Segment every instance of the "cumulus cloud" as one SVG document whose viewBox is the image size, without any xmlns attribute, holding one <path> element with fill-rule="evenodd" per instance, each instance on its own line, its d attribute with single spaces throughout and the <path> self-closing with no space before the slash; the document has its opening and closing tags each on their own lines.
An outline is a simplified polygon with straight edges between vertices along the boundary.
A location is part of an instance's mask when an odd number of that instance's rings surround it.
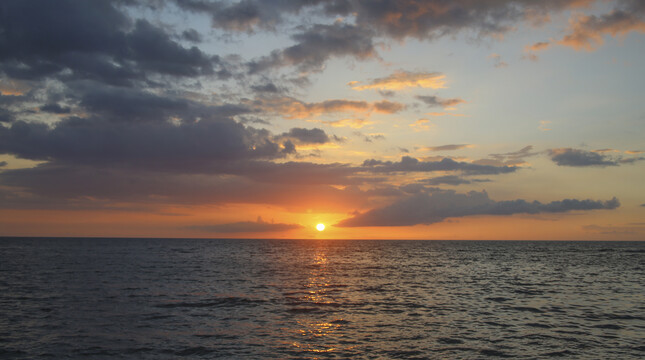
<svg viewBox="0 0 645 360">
<path fill-rule="evenodd" d="M 56 161 L 79 164 L 129 165 L 135 167 L 158 167 L 182 169 L 192 166 L 206 170 L 211 169 L 219 162 L 249 159 L 269 159 L 283 157 L 282 148 L 272 140 L 268 131 L 246 127 L 229 119 L 215 119 L 177 125 L 167 122 L 160 123 L 142 122 L 127 123 L 71 117 L 63 120 L 52 127 L 44 123 L 16 121 L 9 127 L 0 127 L 0 153 L 32 160 Z"/>
<path fill-rule="evenodd" d="M 220 233 L 248 233 L 277 232 L 291 230 L 302 228 L 302 226 L 298 224 L 276 223 L 263 221 L 259 216 L 256 222 L 248 221 L 229 223 L 210 225 L 197 225 L 188 227 L 191 229 L 205 232 Z"/>
<path fill-rule="evenodd" d="M 103 1 L 84 2 L 65 0 L 54 2 L 43 0 L 15 1 L 11 0 L 2 2 L 3 20 L 0 24 L 0 31 L 3 35 L 3 40 L 0 44 L 0 71 L 15 79 L 41 79 L 48 76 L 59 77 L 63 79 L 93 79 L 112 84 L 131 85 L 133 81 L 144 80 L 154 74 L 181 76 L 195 76 L 225 72 L 218 57 L 207 55 L 196 47 L 186 48 L 173 40 L 167 32 L 145 20 L 139 19 L 134 22 L 116 6 L 117 2 Z"/>
<path fill-rule="evenodd" d="M 380 226 L 410 226 L 420 224 L 431 224 L 443 221 L 448 218 L 482 215 L 500 215 L 550 213 L 556 213 L 602 209 L 615 209 L 621 205 L 616 198 L 606 201 L 568 199 L 546 203 L 536 201 L 530 202 L 522 199 L 507 201 L 497 201 L 490 199 L 485 191 L 479 192 L 474 191 L 463 194 L 452 191 L 436 191 L 429 193 L 420 193 L 396 201 L 390 205 L 365 212 L 339 222 L 336 226 L 345 227 Z"/>
<path fill-rule="evenodd" d="M 428 73 L 426 72 L 418 72 L 418 73 L 403 71 L 398 71 L 386 77 L 373 79 L 365 84 L 363 84 L 357 81 L 353 81 L 348 84 L 355 90 L 361 91 L 364 90 L 386 90 L 384 91 L 400 90 L 408 88 L 414 88 L 418 87 L 423 88 L 429 88 L 438 89 L 445 88 L 445 75 L 437 72 Z"/>
</svg>

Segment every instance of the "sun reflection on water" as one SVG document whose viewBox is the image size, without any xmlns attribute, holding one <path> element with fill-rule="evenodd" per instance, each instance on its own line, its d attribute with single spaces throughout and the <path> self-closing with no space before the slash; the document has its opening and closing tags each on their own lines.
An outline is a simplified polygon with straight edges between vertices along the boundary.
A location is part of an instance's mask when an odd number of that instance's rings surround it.
<svg viewBox="0 0 645 360">
<path fill-rule="evenodd" d="M 313 311 L 309 313 L 298 314 L 297 331 L 300 341 L 294 342 L 291 345 L 301 351 L 312 353 L 329 353 L 350 348 L 339 348 L 336 340 L 332 346 L 329 340 L 341 338 L 346 321 L 341 318 L 332 320 L 319 313 L 319 309 L 324 309 L 330 306 L 342 306 L 334 297 L 334 293 L 338 291 L 339 285 L 334 285 L 331 281 L 331 274 L 328 266 L 329 260 L 324 248 L 319 248 L 312 258 L 310 263 L 305 266 L 309 269 L 308 275 L 303 284 L 303 291 L 297 303 Z"/>
</svg>

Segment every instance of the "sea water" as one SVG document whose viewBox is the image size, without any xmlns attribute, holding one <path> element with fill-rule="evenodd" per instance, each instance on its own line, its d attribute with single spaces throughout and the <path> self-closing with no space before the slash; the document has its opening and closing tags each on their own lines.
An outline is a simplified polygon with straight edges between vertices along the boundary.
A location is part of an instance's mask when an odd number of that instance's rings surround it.
<svg viewBox="0 0 645 360">
<path fill-rule="evenodd" d="M 645 242 L 408 241 L 119 239 L 54 239 L 0 238 L 0 358 L 20 359 L 51 358 L 109 359 L 242 358 L 345 358 L 390 359 L 436 358 L 474 359 L 506 357 L 536 359 L 555 357 L 586 359 L 641 359 L 645 357 Z"/>
</svg>

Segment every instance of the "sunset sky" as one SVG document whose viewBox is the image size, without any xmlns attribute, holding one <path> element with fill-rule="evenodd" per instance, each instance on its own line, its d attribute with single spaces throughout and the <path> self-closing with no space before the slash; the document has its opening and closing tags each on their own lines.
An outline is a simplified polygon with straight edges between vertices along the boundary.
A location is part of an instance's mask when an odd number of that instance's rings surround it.
<svg viewBox="0 0 645 360">
<path fill-rule="evenodd" d="M 180 0 L 51 1 L 47 0 L 5 0 L 0 3 L 0 236 L 204 237 L 209 238 L 486 239 L 553 239 L 644 240 L 645 234 L 645 0 L 527 0 L 254 0 L 232 1 Z"/>
</svg>

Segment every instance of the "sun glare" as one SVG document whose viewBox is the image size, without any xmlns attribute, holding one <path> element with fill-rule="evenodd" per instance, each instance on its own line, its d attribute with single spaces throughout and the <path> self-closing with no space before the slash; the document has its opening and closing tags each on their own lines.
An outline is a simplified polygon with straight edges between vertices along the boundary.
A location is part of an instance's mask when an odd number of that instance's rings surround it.
<svg viewBox="0 0 645 360">
<path fill-rule="evenodd" d="M 321 223 L 320 223 L 316 225 L 316 229 L 319 231 L 323 231 L 325 229 L 325 225 Z"/>
</svg>

